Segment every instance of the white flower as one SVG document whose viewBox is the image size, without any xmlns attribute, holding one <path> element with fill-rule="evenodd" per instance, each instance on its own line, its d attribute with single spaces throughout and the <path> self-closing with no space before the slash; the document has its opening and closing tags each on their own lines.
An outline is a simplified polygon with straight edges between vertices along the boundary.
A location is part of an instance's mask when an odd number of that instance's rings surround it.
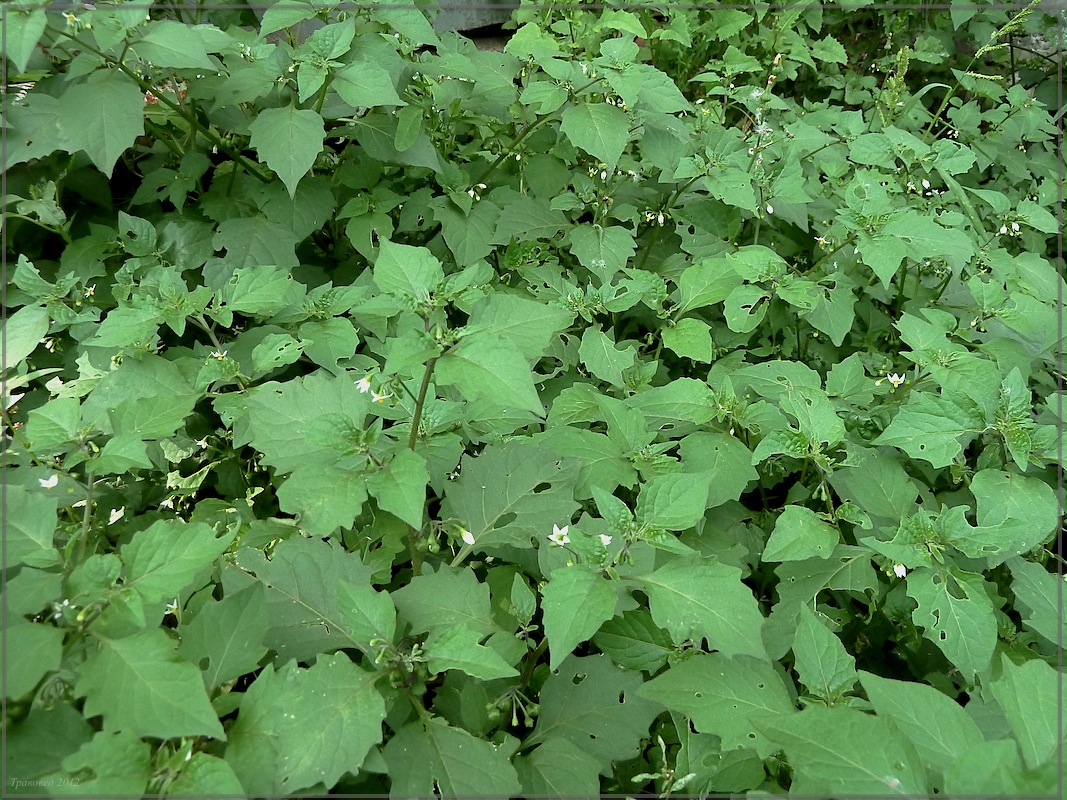
<svg viewBox="0 0 1067 800">
<path fill-rule="evenodd" d="M 384 404 L 385 400 L 393 396 L 391 393 L 384 393 L 380 394 L 376 392 L 372 392 L 372 401 L 379 404 Z"/>
<path fill-rule="evenodd" d="M 893 373 L 894 374 L 887 374 L 886 379 L 892 384 L 894 389 L 902 385 L 905 381 L 905 375 Z"/>
<path fill-rule="evenodd" d="M 113 525 L 118 521 L 124 516 L 124 507 L 112 510 L 109 517 L 109 525 Z"/>
<path fill-rule="evenodd" d="M 611 535 L 601 534 L 599 538 L 602 544 L 606 547 L 611 543 L 612 539 Z"/>
<path fill-rule="evenodd" d="M 196 445 L 198 445 L 202 449 L 207 449 L 208 444 L 206 437 L 196 441 Z"/>
<path fill-rule="evenodd" d="M 768 214 L 773 214 L 773 208 L 769 203 L 766 207 L 766 210 Z"/>
<path fill-rule="evenodd" d="M 475 545 L 475 537 L 469 530 L 463 529 L 461 533 L 461 538 L 464 543 L 468 545 Z"/>
<path fill-rule="evenodd" d="M 221 360 L 227 357 L 226 356 L 228 351 L 224 350 L 216 350 L 211 353 L 211 357 L 212 357 L 218 360 Z"/>
<path fill-rule="evenodd" d="M 924 189 L 930 189 L 931 184 L 930 183 L 927 179 L 922 179 L 921 183 Z"/>
<path fill-rule="evenodd" d="M 1017 222 L 1011 222 L 1011 227 L 1014 232 L 1019 232 L 1020 230 L 1020 224 Z"/>
<path fill-rule="evenodd" d="M 161 508 L 173 509 L 174 505 L 173 498 L 167 498 L 159 504 Z"/>
<path fill-rule="evenodd" d="M 53 474 L 52 476 L 46 479 L 39 479 L 39 484 L 41 488 L 50 489 L 54 488 L 58 483 L 59 479 L 58 474 Z"/>
<path fill-rule="evenodd" d="M 554 524 L 553 527 L 553 533 L 548 536 L 550 542 L 558 546 L 563 546 L 569 543 L 570 541 L 568 534 L 569 526 L 565 526 L 561 528 Z"/>
<path fill-rule="evenodd" d="M 815 241 L 821 245 L 825 246 L 829 244 L 829 240 L 823 236 L 815 237 Z"/>
<path fill-rule="evenodd" d="M 366 393 L 371 390 L 371 381 L 369 375 L 366 375 L 354 383 L 358 388 L 361 393 Z"/>
<path fill-rule="evenodd" d="M 907 573 L 907 568 L 902 564 L 895 564 L 893 568 L 894 574 L 899 578 L 904 578 Z"/>
</svg>

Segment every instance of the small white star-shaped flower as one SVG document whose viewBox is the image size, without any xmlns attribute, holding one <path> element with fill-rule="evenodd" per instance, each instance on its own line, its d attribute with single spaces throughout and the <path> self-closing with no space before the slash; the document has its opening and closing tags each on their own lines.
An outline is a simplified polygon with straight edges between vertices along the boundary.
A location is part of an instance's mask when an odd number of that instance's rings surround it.
<svg viewBox="0 0 1067 800">
<path fill-rule="evenodd" d="M 112 525 L 119 521 L 124 515 L 124 507 L 120 508 L 114 509 L 110 512 L 108 525 Z"/>
<path fill-rule="evenodd" d="M 898 387 L 904 383 L 906 379 L 905 375 L 893 373 L 894 374 L 887 374 L 886 379 L 892 384 L 894 389 Z"/>
<path fill-rule="evenodd" d="M 369 375 L 365 375 L 364 377 L 355 382 L 355 384 L 361 393 L 366 393 L 371 390 L 371 381 Z"/>
<path fill-rule="evenodd" d="M 894 574 L 899 578 L 904 578 L 907 573 L 907 569 L 905 565 L 901 564 L 895 564 L 893 568 Z"/>
<path fill-rule="evenodd" d="M 547 537 L 552 544 L 559 546 L 563 546 L 569 543 L 570 541 L 568 534 L 569 526 L 564 526 L 561 528 L 554 524 L 553 527 L 553 532 Z"/>
<path fill-rule="evenodd" d="M 461 533 L 461 538 L 464 543 L 468 545 L 475 545 L 475 537 L 469 530 L 463 529 Z"/>
<path fill-rule="evenodd" d="M 51 489 L 58 485 L 59 478 L 58 474 L 54 474 L 46 479 L 39 479 L 39 485 L 42 487 L 40 488 Z"/>
<path fill-rule="evenodd" d="M 384 393 L 380 394 L 376 392 L 372 392 L 372 402 L 380 404 L 384 404 L 385 400 L 393 396 L 389 393 Z"/>
<path fill-rule="evenodd" d="M 611 535 L 601 534 L 599 538 L 602 544 L 606 547 L 611 543 L 612 539 Z"/>
<path fill-rule="evenodd" d="M 226 356 L 228 351 L 224 350 L 216 350 L 211 353 L 211 357 L 212 357 L 218 360 L 221 360 L 227 357 Z"/>
</svg>

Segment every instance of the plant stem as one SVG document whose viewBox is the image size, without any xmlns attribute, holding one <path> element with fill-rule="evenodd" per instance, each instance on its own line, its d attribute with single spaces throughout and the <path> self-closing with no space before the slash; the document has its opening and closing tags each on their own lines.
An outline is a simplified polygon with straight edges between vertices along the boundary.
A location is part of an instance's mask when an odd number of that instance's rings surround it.
<svg viewBox="0 0 1067 800">
<path fill-rule="evenodd" d="M 534 670 L 540 658 L 547 649 L 549 643 L 546 636 L 528 656 L 522 673 L 520 677 L 519 687 L 524 690 L 528 685 Z"/>
<path fill-rule="evenodd" d="M 91 524 L 92 506 L 92 502 L 95 483 L 95 475 L 91 470 L 87 477 L 87 490 L 81 530 L 79 536 L 79 541 L 77 563 L 80 564 L 84 562 L 85 549 L 87 544 L 88 532 Z"/>
<path fill-rule="evenodd" d="M 438 357 L 434 357 L 429 360 L 426 365 L 426 370 L 423 377 L 412 418 L 411 427 L 408 445 L 410 450 L 414 450 L 417 441 L 418 431 L 428 389 L 434 368 Z"/>
</svg>

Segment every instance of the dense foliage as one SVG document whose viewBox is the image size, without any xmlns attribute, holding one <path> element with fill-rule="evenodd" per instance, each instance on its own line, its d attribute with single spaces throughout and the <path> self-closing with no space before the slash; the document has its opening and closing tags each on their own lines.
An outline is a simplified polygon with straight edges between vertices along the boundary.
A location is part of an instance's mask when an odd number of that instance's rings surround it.
<svg viewBox="0 0 1067 800">
<path fill-rule="evenodd" d="M 1046 795 L 1056 791 L 1059 759 L 1058 471 L 1062 462 L 1061 267 L 1054 213 L 1062 168 L 1058 19 L 1041 12 L 953 2 L 952 8 L 545 6 L 523 0 L 502 53 L 432 28 L 436 9 L 397 2 L 355 10 L 327 0 L 286 0 L 263 13 L 206 2 L 175 7 L 102 2 L 66 11 L 32 0 L 3 5 L 8 78 L 5 99 L 4 595 L 7 793 L 126 795 L 361 793 L 444 797 L 640 793 Z M 304 39 L 292 27 L 315 17 L 326 24 Z"/>
</svg>

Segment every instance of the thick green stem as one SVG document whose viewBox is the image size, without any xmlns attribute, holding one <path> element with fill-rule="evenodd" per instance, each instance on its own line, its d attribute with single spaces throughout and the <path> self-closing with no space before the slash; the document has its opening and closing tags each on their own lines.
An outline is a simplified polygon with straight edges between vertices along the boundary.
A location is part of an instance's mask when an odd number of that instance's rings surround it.
<svg viewBox="0 0 1067 800">
<path fill-rule="evenodd" d="M 437 361 L 437 357 L 433 357 L 427 363 L 426 368 L 420 388 L 412 418 L 411 427 L 408 445 L 410 450 L 414 450 L 416 445 L 419 426 L 431 378 Z"/>
<path fill-rule="evenodd" d="M 94 473 L 90 471 L 87 477 L 87 490 L 82 525 L 79 537 L 79 541 L 77 563 L 80 564 L 84 562 L 85 551 L 87 544 L 88 534 L 91 522 L 93 495 L 95 483 L 95 477 Z"/>
</svg>

